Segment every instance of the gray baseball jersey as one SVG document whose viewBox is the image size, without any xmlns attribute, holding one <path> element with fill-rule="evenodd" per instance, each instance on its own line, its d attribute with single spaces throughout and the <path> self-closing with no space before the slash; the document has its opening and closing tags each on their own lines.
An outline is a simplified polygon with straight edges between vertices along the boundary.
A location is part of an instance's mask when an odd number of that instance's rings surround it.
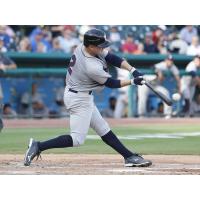
<svg viewBox="0 0 200 200">
<path fill-rule="evenodd" d="M 194 96 L 196 83 L 194 78 L 192 76 L 188 75 L 184 75 L 181 79 L 181 91 L 183 95 L 184 98 L 186 99 L 190 99 L 191 102 L 193 97 Z M 197 67 L 194 62 L 195 61 L 191 61 L 186 67 L 185 71 L 188 72 L 194 71 L 195 72 L 197 71 Z"/>
<path fill-rule="evenodd" d="M 179 71 L 175 65 L 174 64 L 170 67 L 167 67 L 166 63 L 164 61 L 162 62 L 161 62 L 155 65 L 155 70 L 156 72 L 160 71 L 163 72 L 168 70 L 171 71 L 174 76 L 179 75 Z"/>
<path fill-rule="evenodd" d="M 108 124 L 102 117 L 100 113 L 94 103 L 94 96 L 88 91 L 100 90 L 104 88 L 104 84 L 108 78 L 112 76 L 108 72 L 108 68 L 105 59 L 106 54 L 107 56 L 107 52 L 105 49 L 102 54 L 97 57 L 92 56 L 86 52 L 85 48 L 83 44 L 80 44 L 75 50 L 70 62 L 66 79 L 66 85 L 64 95 L 64 101 L 66 108 L 70 115 L 70 134 L 73 140 L 73 146 L 78 146 L 84 143 L 89 127 L 95 130 L 96 133 L 100 136 L 104 135 L 110 131 L 110 128 Z"/>
<path fill-rule="evenodd" d="M 177 76 L 179 75 L 179 71 L 177 67 L 173 64 L 171 67 L 167 67 L 166 63 L 165 62 L 164 60 L 163 62 L 161 62 L 155 65 L 155 72 L 160 72 L 158 71 L 162 72 L 169 71 L 174 75 L 172 76 Z M 156 80 L 156 84 L 160 84 L 158 85 L 163 84 L 158 80 Z"/>
<path fill-rule="evenodd" d="M 103 85 L 106 81 L 108 77 L 111 77 L 109 73 L 108 72 L 108 68 L 105 59 L 106 54 L 107 56 L 107 52 L 105 49 L 102 54 L 97 57 L 92 56 L 90 55 L 86 52 L 83 44 L 80 44 L 75 50 L 70 62 L 66 79 L 66 83 L 67 87 L 72 89 L 76 91 L 90 91 L 99 90 L 103 89 Z"/>
</svg>

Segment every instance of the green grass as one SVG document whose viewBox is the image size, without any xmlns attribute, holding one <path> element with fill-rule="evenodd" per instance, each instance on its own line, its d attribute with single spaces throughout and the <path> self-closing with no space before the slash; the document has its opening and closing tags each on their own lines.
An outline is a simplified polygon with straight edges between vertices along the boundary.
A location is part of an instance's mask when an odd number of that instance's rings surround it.
<svg viewBox="0 0 200 200">
<path fill-rule="evenodd" d="M 127 140 L 125 139 L 121 140 L 127 147 L 134 151 L 134 150 L 142 154 L 191 154 L 200 155 L 200 136 L 196 136 L 188 137 L 188 136 L 181 139 L 173 138 L 168 139 L 158 138 L 148 138 L 140 140 Z M 16 154 L 24 154 L 27 148 L 29 138 L 32 137 L 37 140 L 46 140 L 53 137 L 70 132 L 66 129 L 56 128 L 49 128 L 15 129 L 9 128 L 3 130 L 0 134 L 0 153 L 3 154 L 7 153 Z M 200 127 L 196 125 L 197 126 L 171 125 L 173 126 L 165 125 L 157 125 L 153 124 L 151 125 L 132 127 L 117 127 L 112 130 L 119 136 L 132 135 L 137 135 L 141 133 L 167 133 L 174 134 L 184 132 L 200 132 Z M 75 148 L 71 148 L 55 149 L 46 151 L 46 153 L 87 153 L 98 154 L 106 153 L 111 154 L 115 153 L 113 150 L 102 142 L 101 139 L 97 140 L 90 140 L 88 139 L 83 146 Z M 88 134 L 95 134 L 91 129 Z"/>
</svg>

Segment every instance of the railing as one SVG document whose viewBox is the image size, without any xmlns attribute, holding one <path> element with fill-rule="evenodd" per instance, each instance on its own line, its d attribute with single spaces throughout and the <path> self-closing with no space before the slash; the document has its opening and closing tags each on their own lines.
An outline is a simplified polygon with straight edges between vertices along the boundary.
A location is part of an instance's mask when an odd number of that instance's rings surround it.
<svg viewBox="0 0 200 200">
<path fill-rule="evenodd" d="M 41 67 L 39 66 L 48 67 L 64 67 L 68 65 L 71 55 L 72 54 L 58 53 L 25 53 L 13 52 L 9 52 L 5 54 L 7 55 L 16 62 L 19 67 L 23 67 L 23 68 L 27 66 L 32 67 Z M 139 67 L 145 67 L 150 66 L 165 59 L 167 55 L 158 54 L 154 54 L 136 55 L 128 54 L 118 53 L 118 55 L 125 58 L 132 64 Z M 173 54 L 173 57 L 176 65 L 181 68 L 185 68 L 186 65 L 192 60 L 192 56 L 183 55 L 177 54 Z"/>
<path fill-rule="evenodd" d="M 4 74 L 3 76 L 30 76 L 30 75 L 35 76 L 42 75 L 40 76 L 53 75 L 58 76 L 62 76 L 66 75 L 67 71 L 67 69 L 65 68 L 18 68 L 14 70 L 7 70 Z M 154 70 L 153 69 L 149 69 L 141 68 L 140 71 L 145 74 L 154 74 Z M 188 74 L 188 73 L 184 71 L 186 70 L 180 69 L 180 75 L 182 76 Z M 199 75 L 200 75 L 200 70 L 196 73 Z M 170 73 L 169 71 L 169 73 L 168 76 Z"/>
</svg>

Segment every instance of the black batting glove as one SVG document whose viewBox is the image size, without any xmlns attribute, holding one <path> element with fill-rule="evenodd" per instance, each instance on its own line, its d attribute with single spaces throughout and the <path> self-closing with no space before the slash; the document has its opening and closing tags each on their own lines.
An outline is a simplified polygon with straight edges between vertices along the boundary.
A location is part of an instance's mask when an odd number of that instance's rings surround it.
<svg viewBox="0 0 200 200">
<path fill-rule="evenodd" d="M 144 78 L 142 76 L 138 76 L 140 77 L 137 77 L 133 79 L 131 79 L 131 84 L 134 85 L 143 85 L 145 82 Z"/>
<path fill-rule="evenodd" d="M 141 76 L 143 76 L 143 74 L 139 72 L 139 71 L 135 69 L 136 70 L 131 70 L 132 76 L 135 78 Z"/>
</svg>

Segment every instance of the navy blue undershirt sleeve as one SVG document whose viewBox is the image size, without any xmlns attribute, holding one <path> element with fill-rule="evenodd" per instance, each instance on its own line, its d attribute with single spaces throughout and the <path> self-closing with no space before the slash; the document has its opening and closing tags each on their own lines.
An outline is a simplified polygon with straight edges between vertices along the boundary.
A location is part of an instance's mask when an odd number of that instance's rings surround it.
<svg viewBox="0 0 200 200">
<path fill-rule="evenodd" d="M 121 67 L 121 63 L 125 60 L 109 52 L 108 53 L 105 58 L 106 62 L 116 67 L 120 67 L 119 68 Z"/>
<path fill-rule="evenodd" d="M 190 70 L 189 75 L 191 75 L 193 78 L 197 75 L 195 71 L 191 71 Z"/>
<path fill-rule="evenodd" d="M 107 87 L 112 88 L 121 88 L 120 80 L 112 79 L 113 78 L 108 78 L 106 82 L 103 84 Z"/>
</svg>

